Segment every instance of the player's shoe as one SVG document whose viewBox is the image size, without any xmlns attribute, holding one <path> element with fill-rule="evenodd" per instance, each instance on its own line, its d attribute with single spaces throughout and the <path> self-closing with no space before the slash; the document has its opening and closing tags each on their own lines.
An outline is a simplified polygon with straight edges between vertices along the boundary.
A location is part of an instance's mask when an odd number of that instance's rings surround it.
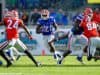
<svg viewBox="0 0 100 75">
<path fill-rule="evenodd" d="M 82 59 L 82 57 L 77 57 L 77 59 L 81 64 L 85 64 L 84 63 Z"/>
<path fill-rule="evenodd" d="M 57 64 L 62 64 L 63 58 L 64 58 L 63 55 L 64 51 L 62 50 L 57 50 L 59 51 L 55 51 L 54 58 L 55 59 L 57 60 Z"/>
<path fill-rule="evenodd" d="M 10 67 L 12 64 L 12 62 L 11 61 L 7 62 L 7 63 L 6 67 Z"/>
<path fill-rule="evenodd" d="M 97 60 L 100 60 L 100 56 L 96 56 L 95 58 L 94 56 L 94 61 L 97 62 Z"/>
<path fill-rule="evenodd" d="M 37 62 L 36 67 L 42 66 L 41 65 L 41 63 L 39 62 Z"/>
<path fill-rule="evenodd" d="M 64 57 L 58 54 L 57 57 L 57 63 L 58 65 L 62 64 L 63 58 Z"/>
<path fill-rule="evenodd" d="M 87 58 L 88 61 L 91 61 L 92 57 L 92 55 L 89 55 Z"/>
<path fill-rule="evenodd" d="M 58 66 L 59 65 L 62 64 L 63 59 L 61 59 L 57 61 Z"/>
<path fill-rule="evenodd" d="M 57 58 L 55 53 L 53 56 L 54 60 L 55 59 Z"/>
</svg>

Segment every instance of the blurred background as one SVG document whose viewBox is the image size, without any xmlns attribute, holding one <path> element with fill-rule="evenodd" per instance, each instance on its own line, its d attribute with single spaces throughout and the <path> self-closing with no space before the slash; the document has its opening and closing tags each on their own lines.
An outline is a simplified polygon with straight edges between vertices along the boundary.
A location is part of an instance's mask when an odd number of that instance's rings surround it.
<svg viewBox="0 0 100 75">
<path fill-rule="evenodd" d="M 43 47 L 43 42 L 42 38 L 44 38 L 40 35 L 38 35 L 35 33 L 35 29 L 37 21 L 40 17 L 40 13 L 41 9 L 48 9 L 50 12 L 50 16 L 53 16 L 55 19 L 58 25 L 58 26 L 61 30 L 68 29 L 72 26 L 74 18 L 79 14 L 87 7 L 91 7 L 94 11 L 94 13 L 99 14 L 100 17 L 100 0 L 0 0 L 0 22 L 2 19 L 5 11 L 6 12 L 7 10 L 11 10 L 13 9 L 18 10 L 19 14 L 19 17 L 24 21 L 25 25 L 27 25 L 30 30 L 30 31 L 32 35 L 35 39 L 33 40 L 29 40 L 27 36 L 26 38 L 25 32 L 22 30 L 20 30 L 20 39 L 27 45 L 29 49 L 33 51 L 33 54 L 37 55 L 41 55 L 50 54 L 49 50 L 46 49 L 44 45 Z M 56 49 L 61 48 L 65 49 L 67 41 L 67 39 L 66 39 L 59 41 L 55 43 Z M 4 40 L 5 42 L 5 34 L 2 32 L 4 32 L 4 28 L 0 28 L 0 42 L 1 44 Z"/>
<path fill-rule="evenodd" d="M 50 13 L 50 17 L 51 16 L 55 17 L 56 21 L 59 24 L 57 25 L 64 26 L 72 25 L 72 20 L 73 22 L 74 17 L 82 11 L 85 10 L 83 9 L 87 7 L 91 7 L 95 10 L 96 8 L 100 8 L 99 0 L 0 0 L 1 2 L 1 6 L 3 6 L 3 9 L 7 9 L 12 10 L 10 9 L 15 9 L 19 11 L 19 15 L 20 17 L 24 22 L 27 26 L 31 25 L 35 26 L 33 25 L 36 25 L 37 20 L 40 16 L 40 10 L 44 8 L 49 9 Z"/>
</svg>

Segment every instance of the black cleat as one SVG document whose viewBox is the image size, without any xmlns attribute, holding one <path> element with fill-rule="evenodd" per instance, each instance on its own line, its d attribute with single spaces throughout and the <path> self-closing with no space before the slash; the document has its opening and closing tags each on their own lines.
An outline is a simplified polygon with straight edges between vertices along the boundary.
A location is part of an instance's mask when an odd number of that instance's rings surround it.
<svg viewBox="0 0 100 75">
<path fill-rule="evenodd" d="M 59 57 L 61 58 L 57 60 L 57 64 L 59 65 L 63 63 L 62 62 L 64 58 L 63 57 Z"/>
<path fill-rule="evenodd" d="M 56 56 L 56 54 L 53 55 L 54 59 L 58 58 Z"/>
<path fill-rule="evenodd" d="M 10 62 L 8 62 L 6 66 L 7 67 L 9 67 L 13 64 Z"/>
<path fill-rule="evenodd" d="M 88 59 L 86 60 L 91 61 L 92 57 L 92 55 L 91 55 L 86 58 Z"/>
<path fill-rule="evenodd" d="M 58 60 L 57 63 L 58 65 L 62 64 L 62 60 Z"/>
<path fill-rule="evenodd" d="M 38 67 L 42 64 L 40 62 L 37 62 L 36 67 Z"/>
<path fill-rule="evenodd" d="M 82 58 L 83 57 L 77 57 L 77 60 L 82 64 L 84 64 Z"/>
</svg>

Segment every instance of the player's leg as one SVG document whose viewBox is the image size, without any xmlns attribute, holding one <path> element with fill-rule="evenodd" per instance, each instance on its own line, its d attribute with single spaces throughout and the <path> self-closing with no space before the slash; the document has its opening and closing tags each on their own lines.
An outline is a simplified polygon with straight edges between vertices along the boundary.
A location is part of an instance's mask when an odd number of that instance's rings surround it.
<svg viewBox="0 0 100 75">
<path fill-rule="evenodd" d="M 9 41 L 9 44 L 6 49 L 5 52 L 11 59 L 11 60 L 15 61 L 13 60 L 16 60 L 14 53 L 14 51 L 17 49 L 14 48 L 15 42 L 16 44 L 16 39 L 13 39 Z"/>
<path fill-rule="evenodd" d="M 5 61 L 6 59 L 7 65 L 5 66 L 10 67 L 12 64 L 12 60 L 11 62 L 8 56 L 7 58 L 7 55 L 2 51 L 0 51 L 0 56 L 1 54 L 2 58 L 4 58 Z"/>
<path fill-rule="evenodd" d="M 4 42 L 0 47 L 0 55 L 3 56 L 1 57 L 5 59 L 7 63 L 7 67 L 11 66 L 12 63 L 5 53 L 4 54 L 4 50 L 8 45 L 8 41 Z"/>
<path fill-rule="evenodd" d="M 94 57 L 94 61 L 100 60 L 100 48 L 96 48 L 96 51 Z"/>
<path fill-rule="evenodd" d="M 13 56 L 15 52 L 16 55 L 16 60 L 18 60 L 20 58 L 21 54 L 15 47 L 11 47 L 10 49 L 12 50 Z"/>
<path fill-rule="evenodd" d="M 50 52 L 55 52 L 55 50 L 54 43 L 48 42 L 48 44 L 50 48 Z"/>
<path fill-rule="evenodd" d="M 75 38 L 71 33 L 71 35 L 68 39 L 68 45 L 67 43 L 68 50 L 66 50 L 63 54 L 64 59 L 67 55 L 68 56 L 71 52 L 72 53 L 74 43 L 75 39 Z"/>
<path fill-rule="evenodd" d="M 74 43 L 75 39 L 75 38 L 71 32 L 70 32 L 68 40 L 68 42 L 67 47 L 69 49 L 65 51 L 63 55 L 64 58 L 70 54 L 71 53 L 72 53 Z"/>
<path fill-rule="evenodd" d="M 47 40 L 48 44 L 50 48 L 50 52 L 53 52 L 54 54 L 55 50 L 54 42 L 51 41 L 55 38 L 54 35 L 50 35 Z"/>
<path fill-rule="evenodd" d="M 62 56 L 62 52 L 60 50 L 56 50 L 54 44 L 55 43 L 51 41 L 54 40 L 55 36 L 53 35 L 49 35 L 47 38 L 47 42 L 45 41 L 46 42 L 45 45 L 47 43 L 49 47 L 47 48 L 50 48 L 50 52 L 53 52 L 54 53 L 54 57 L 56 53 L 58 57 L 61 57 Z M 58 56 L 58 54 L 59 54 L 59 55 Z"/>
<path fill-rule="evenodd" d="M 15 57 L 12 50 L 10 50 L 10 53 L 8 55 L 5 53 L 6 52 L 5 50 L 9 50 L 10 48 L 14 47 L 15 43 L 16 43 L 16 39 L 13 39 L 9 41 L 7 46 L 3 52 L 4 52 L 4 55 L 3 56 L 6 55 L 6 57 L 9 57 L 9 61 L 8 63 L 7 66 L 11 66 L 12 63 L 12 60 L 11 59 L 13 59 L 14 61 Z M 11 63 L 10 62 L 11 62 Z M 10 63 L 10 64 L 9 64 Z"/>
<path fill-rule="evenodd" d="M 0 47 L 0 51 L 3 51 L 8 45 L 8 41 L 5 41 Z"/>
<path fill-rule="evenodd" d="M 96 50 L 97 46 L 99 49 L 100 45 L 100 38 L 98 37 L 93 37 L 95 38 L 90 38 L 88 49 L 88 55 L 87 59 L 89 60 L 93 59 L 91 58 L 94 57 Z"/>
<path fill-rule="evenodd" d="M 10 48 L 6 50 L 6 54 L 10 57 L 12 61 L 18 60 L 19 59 L 21 55 L 19 51 L 14 47 L 10 47 Z M 16 58 L 15 56 L 16 54 Z"/>
<path fill-rule="evenodd" d="M 78 43 L 80 47 L 79 51 L 80 51 L 77 56 L 77 60 L 81 62 L 83 62 L 82 59 L 84 51 L 83 51 L 86 46 L 88 45 L 88 41 L 87 37 L 86 37 L 83 35 L 79 35 L 77 39 L 79 42 Z"/>
<path fill-rule="evenodd" d="M 70 50 L 72 46 L 71 47 L 72 42 L 72 38 L 73 39 L 71 35 L 68 39 L 68 44 L 67 45 L 68 49 L 64 51 L 61 57 L 63 57 L 57 61 L 57 64 L 61 64 L 64 58 L 69 55 L 72 51 L 73 50 Z"/>
<path fill-rule="evenodd" d="M 35 59 L 31 53 L 30 53 L 28 49 L 23 43 L 24 42 L 22 42 L 18 39 L 17 38 L 17 43 L 20 47 L 20 49 L 21 47 L 23 51 L 24 49 L 25 54 L 34 62 L 36 66 L 39 66 L 39 64 Z"/>
</svg>

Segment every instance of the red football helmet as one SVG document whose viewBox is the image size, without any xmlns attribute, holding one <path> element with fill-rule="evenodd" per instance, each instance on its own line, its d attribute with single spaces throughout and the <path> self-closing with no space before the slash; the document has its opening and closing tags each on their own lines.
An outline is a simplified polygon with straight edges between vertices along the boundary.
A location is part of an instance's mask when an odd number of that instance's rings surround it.
<svg viewBox="0 0 100 75">
<path fill-rule="evenodd" d="M 84 14 L 87 15 L 93 14 L 93 10 L 91 8 L 87 8 L 84 10 Z"/>
<path fill-rule="evenodd" d="M 43 9 L 41 12 L 41 18 L 45 20 L 49 18 L 49 14 L 50 14 L 48 10 L 47 9 Z"/>
<path fill-rule="evenodd" d="M 90 21 L 91 21 L 91 20 L 93 16 L 93 10 L 90 8 L 86 8 L 84 11 L 84 15 L 87 16 L 87 20 Z"/>
<path fill-rule="evenodd" d="M 17 11 L 15 10 L 10 11 L 12 12 L 12 16 L 16 18 L 19 18 L 19 15 Z"/>
</svg>

